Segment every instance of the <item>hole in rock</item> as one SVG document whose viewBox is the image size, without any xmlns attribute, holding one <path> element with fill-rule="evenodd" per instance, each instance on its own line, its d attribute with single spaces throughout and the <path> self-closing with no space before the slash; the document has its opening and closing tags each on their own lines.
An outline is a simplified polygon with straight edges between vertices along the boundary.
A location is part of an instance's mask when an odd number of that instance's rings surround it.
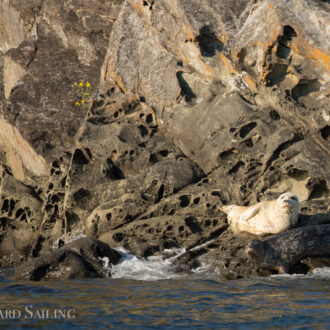
<svg viewBox="0 0 330 330">
<path fill-rule="evenodd" d="M 297 35 L 295 31 L 291 26 L 287 25 L 285 27 L 284 25 L 283 34 L 283 38 L 285 38 L 287 40 L 291 40 L 295 37 L 297 37 Z"/>
<path fill-rule="evenodd" d="M 138 147 L 145 148 L 146 147 L 146 143 L 144 142 L 141 143 L 140 144 L 139 142 Z"/>
<path fill-rule="evenodd" d="M 228 173 L 230 175 L 238 172 L 238 171 L 241 167 L 245 165 L 245 163 L 241 161 L 240 161 L 230 169 Z"/>
<path fill-rule="evenodd" d="M 79 165 L 87 165 L 89 163 L 88 159 L 87 159 L 82 151 L 83 150 L 77 149 L 76 149 L 73 156 L 73 162 Z"/>
<path fill-rule="evenodd" d="M 184 97 L 184 98 L 186 102 L 191 102 L 192 100 L 192 99 L 196 98 L 196 96 L 189 85 L 183 77 L 184 72 L 182 71 L 178 71 L 176 75 L 177 75 L 178 82 L 181 89 L 181 96 Z"/>
<path fill-rule="evenodd" d="M 194 199 L 193 202 L 196 206 L 200 201 L 200 198 L 198 197 Z"/>
<path fill-rule="evenodd" d="M 195 38 L 199 46 L 202 55 L 206 57 L 212 57 L 216 55 L 216 51 L 217 51 L 221 52 L 224 46 L 222 42 L 216 37 L 215 33 L 211 30 L 210 26 L 207 25 L 202 27 L 199 31 L 200 34 Z"/>
<path fill-rule="evenodd" d="M 279 83 L 285 79 L 287 71 L 288 65 L 279 63 L 278 63 L 271 65 L 271 71 L 267 74 L 266 79 L 266 86 L 272 86 Z"/>
<path fill-rule="evenodd" d="M 320 180 L 319 182 L 315 183 L 311 192 L 309 196 L 308 200 L 322 198 L 328 195 L 329 190 L 328 188 L 325 180 Z"/>
<path fill-rule="evenodd" d="M 76 191 L 73 195 L 73 198 L 75 202 L 78 202 L 82 200 L 83 199 L 90 198 L 91 196 L 91 194 L 89 190 L 82 188 L 80 188 L 80 189 Z"/>
<path fill-rule="evenodd" d="M 14 200 L 12 199 L 11 198 L 9 205 L 9 211 L 11 214 L 14 209 L 16 204 Z"/>
<path fill-rule="evenodd" d="M 241 127 L 239 133 L 240 136 L 243 140 L 249 133 L 249 132 L 253 130 L 257 125 L 257 123 L 256 122 L 253 122 L 249 123 Z"/>
<path fill-rule="evenodd" d="M 1 207 L 1 212 L 8 212 L 9 210 L 9 200 L 7 199 L 6 198 L 3 202 L 2 209 Z"/>
<path fill-rule="evenodd" d="M 236 153 L 238 153 L 237 150 L 232 148 L 232 149 L 227 150 L 220 153 L 219 156 L 222 159 L 224 159 Z"/>
<path fill-rule="evenodd" d="M 16 211 L 15 218 L 17 218 L 18 219 L 21 215 L 25 213 L 26 212 L 22 209 L 20 208 Z"/>
<path fill-rule="evenodd" d="M 253 143 L 251 138 L 248 139 L 242 142 L 246 147 L 251 148 L 253 147 Z"/>
<path fill-rule="evenodd" d="M 201 233 L 202 231 L 202 229 L 199 224 L 197 219 L 194 217 L 189 217 L 185 218 L 185 223 L 189 228 L 193 234 L 197 233 Z"/>
<path fill-rule="evenodd" d="M 163 184 L 162 184 L 159 189 L 157 193 L 157 197 L 156 202 L 157 203 L 163 198 L 164 194 L 164 192 L 165 188 Z"/>
<path fill-rule="evenodd" d="M 158 153 L 163 157 L 167 157 L 169 153 L 168 150 L 162 150 Z"/>
<path fill-rule="evenodd" d="M 154 136 L 157 132 L 157 129 L 152 129 L 151 133 L 150 134 L 150 138 Z"/>
<path fill-rule="evenodd" d="M 122 233 L 116 233 L 112 236 L 113 238 L 116 242 L 121 242 L 124 238 L 124 234 Z"/>
<path fill-rule="evenodd" d="M 272 110 L 269 111 L 269 115 L 271 118 L 271 119 L 275 120 L 279 120 L 280 118 L 280 116 L 277 111 L 272 109 Z"/>
<path fill-rule="evenodd" d="M 218 191 L 212 191 L 211 194 L 213 196 L 221 197 L 221 193 Z"/>
<path fill-rule="evenodd" d="M 149 162 L 153 164 L 157 163 L 158 161 L 158 157 L 157 159 L 156 153 L 155 155 L 154 153 L 150 155 L 149 158 Z"/>
<path fill-rule="evenodd" d="M 180 201 L 180 207 L 184 207 L 183 208 L 188 206 L 190 202 L 190 197 L 186 195 L 183 195 L 179 197 Z"/>
<path fill-rule="evenodd" d="M 322 138 L 329 141 L 330 131 L 330 126 L 326 125 L 328 126 L 326 126 L 320 130 L 320 131 Z"/>
<path fill-rule="evenodd" d="M 143 137 L 147 135 L 148 135 L 148 130 L 144 127 L 146 126 L 140 125 L 138 126 L 141 136 Z"/>
<path fill-rule="evenodd" d="M 146 118 L 146 122 L 147 124 L 151 124 L 153 122 L 153 118 L 152 114 L 148 114 Z"/>
<path fill-rule="evenodd" d="M 301 80 L 292 90 L 292 97 L 296 102 L 301 97 L 309 95 L 311 93 L 316 92 L 320 90 L 320 82 L 316 79 L 312 80 Z"/>
<path fill-rule="evenodd" d="M 304 170 L 302 170 L 295 168 L 289 168 L 288 170 L 288 174 L 289 176 L 298 180 L 303 180 L 307 178 L 308 176 L 308 172 Z"/>
<path fill-rule="evenodd" d="M 106 168 L 105 173 L 107 177 L 113 180 L 120 180 L 125 178 L 125 176 L 124 174 L 118 166 L 117 167 L 109 157 L 106 162 Z"/>
</svg>

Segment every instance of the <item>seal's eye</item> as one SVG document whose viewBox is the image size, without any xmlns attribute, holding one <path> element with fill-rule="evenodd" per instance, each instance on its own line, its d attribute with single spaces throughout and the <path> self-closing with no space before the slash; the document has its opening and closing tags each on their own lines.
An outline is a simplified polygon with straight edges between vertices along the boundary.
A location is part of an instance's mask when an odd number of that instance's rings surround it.
<svg viewBox="0 0 330 330">
<path fill-rule="evenodd" d="M 298 201 L 298 198 L 295 196 L 291 196 L 290 200 L 291 199 L 297 201 Z"/>
</svg>

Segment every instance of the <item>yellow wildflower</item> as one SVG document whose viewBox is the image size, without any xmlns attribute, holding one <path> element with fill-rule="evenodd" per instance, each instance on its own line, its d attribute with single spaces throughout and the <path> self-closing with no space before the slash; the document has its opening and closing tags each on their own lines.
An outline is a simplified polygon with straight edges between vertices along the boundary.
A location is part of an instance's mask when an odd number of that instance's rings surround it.
<svg viewBox="0 0 330 330">
<path fill-rule="evenodd" d="M 78 101 L 74 104 L 77 106 L 81 105 L 80 104 Z"/>
<path fill-rule="evenodd" d="M 89 87 L 91 86 L 89 82 L 87 80 L 86 85 L 86 87 L 90 88 Z"/>
<path fill-rule="evenodd" d="M 80 81 L 79 86 L 81 86 L 82 88 L 83 84 L 82 81 L 81 83 Z"/>
<path fill-rule="evenodd" d="M 83 98 L 81 101 L 82 105 L 85 101 Z"/>
</svg>

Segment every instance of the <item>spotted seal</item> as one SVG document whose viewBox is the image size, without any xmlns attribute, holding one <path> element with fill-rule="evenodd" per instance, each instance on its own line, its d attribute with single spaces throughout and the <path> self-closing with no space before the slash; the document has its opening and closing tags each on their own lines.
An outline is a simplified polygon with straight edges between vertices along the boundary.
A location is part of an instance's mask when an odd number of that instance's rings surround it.
<svg viewBox="0 0 330 330">
<path fill-rule="evenodd" d="M 296 224 L 298 220 L 299 202 L 297 196 L 289 192 L 282 194 L 275 200 L 271 201 L 263 201 L 251 206 L 247 206 L 229 205 L 220 207 L 221 210 L 228 215 L 228 222 L 235 234 L 242 232 L 246 232 L 251 234 L 258 235 L 277 234 L 291 228 Z"/>
<path fill-rule="evenodd" d="M 307 257 L 318 256 L 330 256 L 330 225 L 317 225 L 313 226 L 309 226 L 292 229 L 263 241 L 255 239 L 248 242 L 246 249 L 246 252 L 250 260 L 254 262 L 259 268 L 264 269 L 275 270 L 281 273 L 289 273 L 293 266 L 297 265 L 301 260 Z"/>
</svg>

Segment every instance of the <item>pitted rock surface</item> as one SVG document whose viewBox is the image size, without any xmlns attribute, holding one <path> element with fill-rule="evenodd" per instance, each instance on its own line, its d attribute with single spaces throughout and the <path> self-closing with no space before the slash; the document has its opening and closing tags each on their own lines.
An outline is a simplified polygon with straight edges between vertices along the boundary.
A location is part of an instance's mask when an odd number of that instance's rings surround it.
<svg viewBox="0 0 330 330">
<path fill-rule="evenodd" d="M 156 254 L 166 255 L 168 248 L 183 248 L 187 251 L 176 259 L 177 271 L 188 271 L 206 262 L 213 264 L 223 278 L 251 277 L 257 274 L 256 266 L 247 259 L 244 248 L 250 237 L 234 236 L 227 225 L 225 216 L 217 205 L 230 204 L 250 205 L 262 200 L 274 199 L 287 190 L 295 193 L 301 202 L 298 226 L 330 224 L 329 113 L 329 42 L 326 33 L 330 16 L 329 2 L 300 0 L 288 2 L 278 0 L 240 1 L 161 0 L 87 1 L 38 0 L 33 2 L 3 0 L 0 5 L 0 128 L 1 266 L 17 265 L 48 250 L 59 238 L 83 233 L 144 257 Z M 83 79 L 94 86 L 94 95 L 87 107 L 76 107 L 72 83 Z M 24 243 L 18 239 L 24 236 Z"/>
</svg>

